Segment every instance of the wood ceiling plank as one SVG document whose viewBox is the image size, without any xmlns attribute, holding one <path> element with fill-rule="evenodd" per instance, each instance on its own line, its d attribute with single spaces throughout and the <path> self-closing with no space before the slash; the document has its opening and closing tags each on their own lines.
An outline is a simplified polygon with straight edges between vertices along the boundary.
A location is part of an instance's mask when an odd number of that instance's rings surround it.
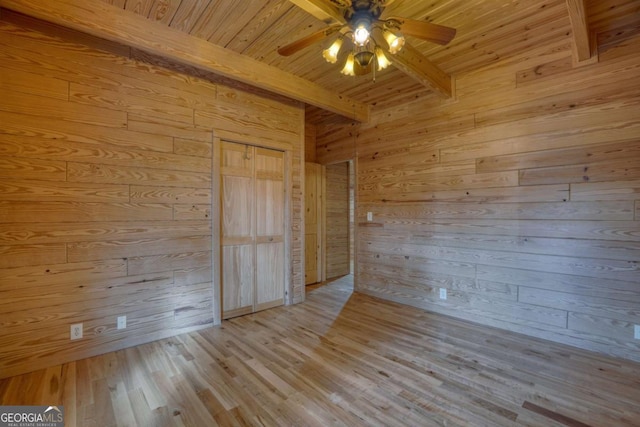
<svg viewBox="0 0 640 427">
<path fill-rule="evenodd" d="M 540 10 L 527 3 L 529 7 L 513 11 L 513 17 L 501 16 L 498 25 L 493 28 L 479 26 L 477 31 L 472 32 L 460 30 L 452 43 L 445 49 L 428 49 L 426 55 L 448 72 L 457 74 L 470 71 L 507 57 L 515 53 L 533 49 L 537 46 L 562 37 L 568 38 L 565 34 L 570 30 L 565 1 L 555 1 Z M 414 43 L 417 48 L 424 52 L 423 47 L 428 47 L 426 42 Z"/>
<path fill-rule="evenodd" d="M 250 0 L 243 3 L 243 7 L 238 7 L 232 1 L 230 10 L 228 10 L 224 18 L 225 25 L 214 24 L 215 28 L 207 39 L 211 42 L 224 47 L 235 38 L 240 37 L 239 35 L 244 33 L 245 29 L 259 10 L 263 7 L 265 2 L 262 0 Z"/>
<path fill-rule="evenodd" d="M 584 0 L 567 0 L 567 6 L 572 29 L 574 50 L 575 50 L 577 62 L 581 62 L 591 58 L 591 45 L 589 37 L 589 26 L 588 26 L 586 9 Z"/>
<path fill-rule="evenodd" d="M 337 8 L 333 6 L 328 2 L 323 0 L 289 0 L 289 1 L 313 16 L 327 24 L 345 24 L 346 21 L 341 11 Z"/>
<path fill-rule="evenodd" d="M 621 26 L 626 26 L 631 21 L 637 22 L 640 15 L 640 3 L 636 0 L 590 0 L 587 4 L 589 29 L 593 32 L 599 33 L 602 31 L 610 31 Z"/>
<path fill-rule="evenodd" d="M 280 63 L 285 62 L 289 62 L 284 57 L 278 54 L 277 49 L 293 41 L 306 36 L 314 32 L 327 27 L 323 24 L 303 11 L 296 7 L 291 7 L 287 12 L 280 16 L 279 20 L 266 31 L 258 38 L 251 43 L 242 53 L 249 56 L 291 72 L 293 71 L 284 67 L 280 67 Z M 306 49 L 293 56 L 297 56 L 306 53 Z"/>
<path fill-rule="evenodd" d="M 0 6 L 37 18 L 123 44 L 188 65 L 236 80 L 265 90 L 320 107 L 356 120 L 366 122 L 369 118 L 369 106 L 328 90 L 314 83 L 258 61 L 200 39 L 169 28 L 162 24 L 145 19 L 97 0 L 61 0 L 54 2 L 43 2 L 36 0 L 0 0 Z"/>
<path fill-rule="evenodd" d="M 206 8 L 202 12 L 189 32 L 190 35 L 206 40 L 208 40 L 215 31 L 217 27 L 221 27 L 220 22 L 225 23 L 224 28 L 234 32 L 233 27 L 237 24 L 233 21 L 228 19 L 231 3 L 220 0 L 211 0 Z"/>
<path fill-rule="evenodd" d="M 205 9 L 209 4 L 211 0 L 191 0 L 189 1 L 182 1 L 173 19 L 170 24 L 170 27 L 187 33 L 189 34 Z"/>
<path fill-rule="evenodd" d="M 101 0 L 104 1 L 106 3 L 111 4 L 118 7 L 123 8 L 124 8 L 126 4 L 126 0 Z"/>
<path fill-rule="evenodd" d="M 182 0 L 155 0 L 153 4 L 149 13 L 148 18 L 154 21 L 158 21 L 163 23 L 169 25 L 172 21 L 177 12 Z"/>
<path fill-rule="evenodd" d="M 260 9 L 244 27 L 240 36 L 235 37 L 224 46 L 237 52 L 242 53 L 265 35 L 270 33 L 274 28 L 278 28 L 281 24 L 280 19 L 291 10 L 296 8 L 287 0 L 269 0 L 264 2 L 264 6 Z"/>
<path fill-rule="evenodd" d="M 153 4 L 153 0 L 127 0 L 125 5 L 125 9 L 129 11 L 146 17 L 149 13 Z"/>
</svg>

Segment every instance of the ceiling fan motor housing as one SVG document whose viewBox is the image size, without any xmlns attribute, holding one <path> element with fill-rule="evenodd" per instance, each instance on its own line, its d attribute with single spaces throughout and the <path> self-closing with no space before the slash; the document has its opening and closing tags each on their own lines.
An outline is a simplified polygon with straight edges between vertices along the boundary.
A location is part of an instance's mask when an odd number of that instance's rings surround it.
<svg viewBox="0 0 640 427">
<path fill-rule="evenodd" d="M 368 19 L 370 24 L 379 19 L 383 9 L 379 1 L 357 0 L 352 2 L 351 7 L 346 9 L 344 14 L 345 18 L 350 24 L 354 25 L 361 19 Z"/>
</svg>

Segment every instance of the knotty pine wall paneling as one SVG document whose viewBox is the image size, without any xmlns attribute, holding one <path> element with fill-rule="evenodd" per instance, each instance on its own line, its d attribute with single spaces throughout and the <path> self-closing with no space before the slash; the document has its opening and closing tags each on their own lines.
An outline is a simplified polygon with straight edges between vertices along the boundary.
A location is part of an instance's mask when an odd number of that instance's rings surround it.
<svg viewBox="0 0 640 427">
<path fill-rule="evenodd" d="M 575 67 L 569 38 L 539 46 L 456 78 L 457 96 L 454 101 L 422 100 L 375 113 L 371 123 L 357 127 L 317 127 L 318 159 L 357 152 L 357 291 L 468 320 L 633 360 L 640 361 L 640 340 L 634 340 L 634 325 L 640 324 L 640 35 L 632 23 L 629 28 L 608 28 L 598 35 L 598 61 Z M 365 212 L 373 211 L 374 223 L 366 223 Z M 447 289 L 448 299 L 439 299 L 439 288 Z"/>
<path fill-rule="evenodd" d="M 0 378 L 214 325 L 217 301 L 213 292 L 212 248 L 218 244 L 212 235 L 212 217 L 219 207 L 212 162 L 214 135 L 284 150 L 293 161 L 289 182 L 291 229 L 287 232 L 292 244 L 288 303 L 304 300 L 301 172 L 304 158 L 304 108 L 213 81 L 167 64 L 155 63 L 129 48 L 2 10 L 0 33 Z M 70 342 L 69 330 L 72 323 L 84 323 L 84 338 Z M 116 330 L 116 317 L 127 315 L 127 329 Z"/>
<path fill-rule="evenodd" d="M 305 163 L 316 163 L 316 126 L 309 123 L 305 123 Z"/>
</svg>

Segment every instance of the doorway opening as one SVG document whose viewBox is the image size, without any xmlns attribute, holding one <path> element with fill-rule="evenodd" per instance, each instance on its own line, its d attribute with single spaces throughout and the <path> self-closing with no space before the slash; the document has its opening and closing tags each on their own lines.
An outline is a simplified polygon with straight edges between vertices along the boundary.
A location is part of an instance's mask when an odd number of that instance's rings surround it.
<svg viewBox="0 0 640 427">
<path fill-rule="evenodd" d="M 305 284 L 309 285 L 330 280 L 354 273 L 355 245 L 355 174 L 352 160 L 324 166 L 314 163 L 307 163 L 305 170 L 305 264 Z"/>
</svg>

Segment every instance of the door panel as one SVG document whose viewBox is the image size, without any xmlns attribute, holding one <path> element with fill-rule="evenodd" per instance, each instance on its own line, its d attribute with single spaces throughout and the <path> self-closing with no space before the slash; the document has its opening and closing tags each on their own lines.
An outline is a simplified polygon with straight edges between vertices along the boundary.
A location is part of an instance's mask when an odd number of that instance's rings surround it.
<svg viewBox="0 0 640 427">
<path fill-rule="evenodd" d="M 253 280 L 254 273 L 253 264 L 253 245 L 239 245 L 237 246 L 229 246 L 223 247 L 222 253 L 223 261 L 222 265 L 223 267 L 223 318 L 228 318 L 253 312 L 254 291 Z"/>
<path fill-rule="evenodd" d="M 255 167 L 257 176 L 261 178 L 269 178 L 277 180 L 284 180 L 284 153 L 279 151 L 262 148 L 256 148 L 256 160 Z"/>
<path fill-rule="evenodd" d="M 232 175 L 247 176 L 251 177 L 253 173 L 253 147 L 242 144 L 227 142 L 221 142 L 221 165 L 223 175 Z"/>
<path fill-rule="evenodd" d="M 256 180 L 256 189 L 257 197 L 256 201 L 257 227 L 257 236 L 283 236 L 284 232 L 284 226 L 283 222 L 284 216 L 284 183 L 280 181 L 261 179 Z"/>
<path fill-rule="evenodd" d="M 268 243 L 257 245 L 257 270 L 256 274 L 257 284 L 257 307 L 256 311 L 277 306 L 282 305 L 284 301 L 284 242 Z"/>
<path fill-rule="evenodd" d="M 222 200 L 223 206 L 222 225 L 222 234 L 224 238 L 253 237 L 253 194 L 252 181 L 250 177 L 227 176 L 222 177 Z"/>
</svg>

